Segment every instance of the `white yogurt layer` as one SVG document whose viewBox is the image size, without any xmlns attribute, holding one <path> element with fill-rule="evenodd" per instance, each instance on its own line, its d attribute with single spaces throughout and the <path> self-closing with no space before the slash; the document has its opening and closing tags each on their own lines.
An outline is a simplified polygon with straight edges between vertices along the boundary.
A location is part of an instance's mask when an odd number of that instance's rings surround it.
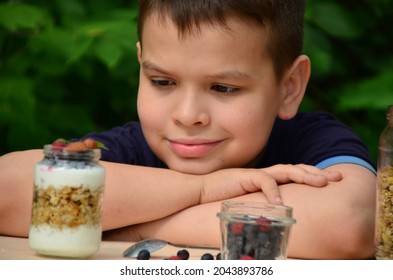
<svg viewBox="0 0 393 280">
<path fill-rule="evenodd" d="M 65 186 L 74 186 L 78 187 L 82 185 L 88 188 L 100 188 L 104 186 L 105 175 L 104 170 L 101 166 L 88 167 L 83 169 L 73 168 L 52 167 L 45 165 L 37 164 L 35 168 L 35 173 L 34 184 L 42 188 L 47 188 L 48 186 L 52 186 L 56 188 L 61 188 Z"/>
<path fill-rule="evenodd" d="M 30 226 L 29 241 L 30 248 L 40 254 L 45 255 L 74 258 L 86 258 L 95 254 L 99 249 L 101 238 L 101 226 L 91 226 L 83 225 L 72 229 L 68 228 L 64 229 L 55 229 L 47 225 L 41 225 L 37 227 L 35 226 Z"/>
</svg>

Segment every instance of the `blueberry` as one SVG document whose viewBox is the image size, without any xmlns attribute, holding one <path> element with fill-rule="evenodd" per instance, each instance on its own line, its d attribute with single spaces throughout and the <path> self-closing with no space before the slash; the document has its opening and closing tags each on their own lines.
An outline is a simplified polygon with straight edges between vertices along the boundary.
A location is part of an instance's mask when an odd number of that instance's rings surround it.
<svg viewBox="0 0 393 280">
<path fill-rule="evenodd" d="M 218 253 L 216 256 L 216 260 L 221 260 L 221 253 Z"/>
<path fill-rule="evenodd" d="M 201 260 L 214 260 L 214 259 L 213 255 L 209 253 L 206 253 L 201 256 Z"/>
<path fill-rule="evenodd" d="M 148 250 L 144 249 L 140 251 L 139 252 L 137 256 L 137 259 L 140 260 L 149 260 L 150 258 L 150 252 Z"/>
<path fill-rule="evenodd" d="M 181 251 L 180 249 L 177 253 L 177 256 L 182 260 L 188 260 L 190 256 L 189 252 L 187 250 L 183 249 Z"/>
<path fill-rule="evenodd" d="M 260 248 L 256 248 L 255 253 L 256 259 L 261 260 L 274 259 L 271 255 L 271 248 L 259 247 Z"/>
</svg>

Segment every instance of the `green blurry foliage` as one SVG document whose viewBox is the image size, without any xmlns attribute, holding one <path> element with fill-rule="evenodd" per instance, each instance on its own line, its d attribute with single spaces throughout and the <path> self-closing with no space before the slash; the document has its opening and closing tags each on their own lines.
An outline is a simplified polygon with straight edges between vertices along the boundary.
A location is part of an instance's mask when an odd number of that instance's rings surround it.
<svg viewBox="0 0 393 280">
<path fill-rule="evenodd" d="M 12 151 L 40 147 L 60 137 L 65 138 L 80 137 L 89 132 L 104 130 L 131 120 L 137 120 L 136 103 L 139 70 L 136 55 L 136 41 L 137 1 L 51 0 L 53 1 L 2 1 L 0 5 L 0 155 Z M 304 52 L 312 59 L 312 76 L 301 111 L 321 110 L 329 112 L 354 129 L 367 144 L 374 161 L 377 156 L 377 142 L 385 123 L 385 109 L 393 100 L 393 43 L 392 0 L 329 0 L 307 0 Z"/>
<path fill-rule="evenodd" d="M 393 0 L 345 0 L 341 1 L 317 0 L 307 0 L 304 52 L 312 59 L 312 76 L 305 99 L 301 108 L 303 111 L 316 110 L 328 111 L 355 130 L 368 146 L 371 156 L 376 163 L 379 137 L 386 123 L 385 113 L 387 106 L 393 104 L 393 21 Z"/>
<path fill-rule="evenodd" d="M 138 80 L 138 64 L 136 58 L 136 24 L 137 12 L 136 1 L 98 1 L 56 0 L 54 1 L 10 1 L 0 4 L 0 38 L 1 42 L 0 59 L 0 154 L 20 149 L 38 148 L 60 137 L 67 138 L 80 137 L 89 132 L 103 130 L 122 123 L 128 120 L 137 118 L 135 106 Z"/>
</svg>

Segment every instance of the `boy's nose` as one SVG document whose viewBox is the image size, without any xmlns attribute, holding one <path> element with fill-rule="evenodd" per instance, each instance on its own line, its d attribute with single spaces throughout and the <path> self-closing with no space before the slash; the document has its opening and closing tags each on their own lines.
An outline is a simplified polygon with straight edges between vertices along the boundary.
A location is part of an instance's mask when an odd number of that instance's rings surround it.
<svg viewBox="0 0 393 280">
<path fill-rule="evenodd" d="M 197 95 L 198 94 L 190 93 L 188 94 L 184 94 L 178 101 L 173 112 L 173 120 L 178 124 L 182 125 L 186 127 L 199 126 L 205 126 L 210 123 L 210 119 L 206 102 L 202 97 Z"/>
</svg>

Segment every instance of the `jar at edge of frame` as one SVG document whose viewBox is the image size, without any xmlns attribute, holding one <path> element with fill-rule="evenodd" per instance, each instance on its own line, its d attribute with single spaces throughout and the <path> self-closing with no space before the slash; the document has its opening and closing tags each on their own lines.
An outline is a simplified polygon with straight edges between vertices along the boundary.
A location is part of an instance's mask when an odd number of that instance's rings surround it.
<svg viewBox="0 0 393 280">
<path fill-rule="evenodd" d="M 390 105 L 387 109 L 386 117 L 387 119 L 387 124 L 380 137 L 379 142 L 378 164 L 377 169 L 376 220 L 375 229 L 376 259 L 384 260 L 383 259 L 389 260 L 393 259 L 393 105 Z"/>
</svg>

